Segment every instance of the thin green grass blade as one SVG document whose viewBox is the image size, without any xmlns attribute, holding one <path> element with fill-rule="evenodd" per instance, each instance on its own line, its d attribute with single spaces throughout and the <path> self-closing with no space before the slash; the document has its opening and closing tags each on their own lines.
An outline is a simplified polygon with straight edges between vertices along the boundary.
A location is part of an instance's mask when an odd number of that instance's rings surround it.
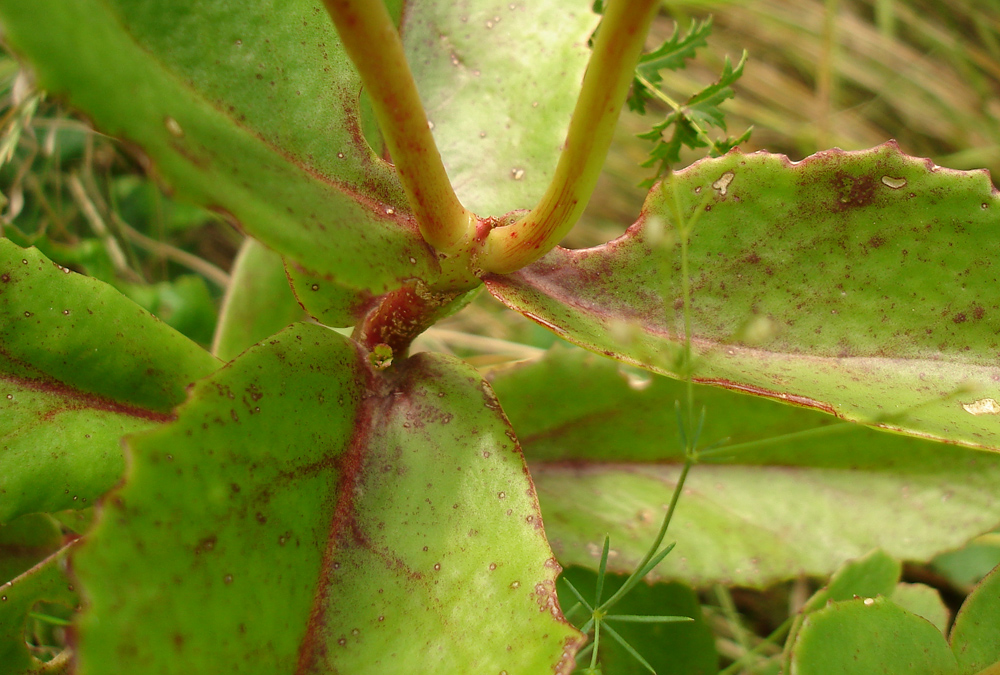
<svg viewBox="0 0 1000 675">
<path fill-rule="evenodd" d="M 610 547 L 610 536 L 606 534 L 602 554 L 599 565 L 598 575 L 595 593 L 595 606 L 600 606 L 603 590 L 605 574 Z"/>
<path fill-rule="evenodd" d="M 694 620 L 691 617 L 681 616 L 660 616 L 638 615 L 607 615 L 603 618 L 606 622 L 611 620 L 630 623 L 669 623 L 690 622 Z"/>
<path fill-rule="evenodd" d="M 655 669 L 649 664 L 647 660 L 643 657 L 621 636 L 608 625 L 604 626 L 610 636 L 614 639 L 631 655 L 650 672 L 656 675 Z"/>
<path fill-rule="evenodd" d="M 592 613 L 593 609 L 589 603 L 584 599 L 582 595 L 568 579 L 562 577 L 561 581 L 566 584 L 566 585 L 576 597 L 580 603 L 590 612 Z"/>
</svg>

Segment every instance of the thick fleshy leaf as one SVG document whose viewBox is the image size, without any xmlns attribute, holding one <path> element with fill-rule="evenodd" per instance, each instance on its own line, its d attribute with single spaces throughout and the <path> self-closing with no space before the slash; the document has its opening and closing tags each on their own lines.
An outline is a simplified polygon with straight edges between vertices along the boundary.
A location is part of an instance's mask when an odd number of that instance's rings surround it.
<svg viewBox="0 0 1000 675">
<path fill-rule="evenodd" d="M 985 172 L 959 173 L 901 154 L 893 142 L 862 152 L 825 151 L 796 164 L 779 155 L 735 153 L 697 163 L 651 191 L 640 219 L 625 235 L 605 245 L 581 251 L 558 249 L 519 273 L 487 280 L 491 292 L 505 303 L 584 347 L 666 374 L 678 374 L 684 331 L 680 247 L 673 206 L 687 222 L 699 215 L 690 238 L 691 316 L 696 380 L 825 410 L 844 418 L 973 446 L 1000 450 L 1000 306 L 996 299 L 996 248 L 1000 202 Z"/>
<path fill-rule="evenodd" d="M 1000 456 L 842 423 L 822 413 L 712 387 L 694 387 L 695 409 L 707 411 L 700 446 L 726 441 L 717 453 L 692 469 L 667 540 L 677 540 L 677 548 L 652 575 L 684 579 L 696 586 L 719 581 L 758 587 L 802 574 L 829 575 L 843 562 L 880 546 L 895 558 L 925 560 L 998 525 Z M 553 350 L 541 360 L 491 372 L 490 380 L 522 442 L 540 500 L 549 539 L 561 562 L 595 568 L 606 532 L 611 534 L 610 570 L 630 573 L 653 540 L 683 462 L 674 403 L 685 398 L 684 384 L 658 375 L 640 378 L 607 359 L 581 351 Z"/>
<path fill-rule="evenodd" d="M 863 557 L 845 562 L 832 576 L 826 586 L 817 591 L 804 605 L 792 624 L 786 643 L 790 647 L 798 644 L 799 637 L 804 629 L 808 633 L 809 620 L 813 613 L 821 611 L 832 604 L 861 598 L 869 607 L 875 598 L 889 598 L 899 608 L 928 621 L 935 626 L 943 637 L 949 618 L 949 613 L 936 590 L 928 586 L 899 582 L 902 567 L 899 561 L 880 550 L 875 549 Z M 791 657 L 795 654 L 794 648 L 785 651 L 785 672 L 792 669 Z M 821 664 L 808 664 L 811 669 Z"/>
<path fill-rule="evenodd" d="M 566 132 L 590 53 L 587 42 L 598 21 L 587 0 L 559 0 L 547 2 L 506 2 L 499 0 L 474 0 L 458 6 L 434 0 L 409 0 L 403 28 L 406 51 L 447 170 L 461 202 L 481 216 L 498 216 L 513 210 L 533 207 L 549 184 L 566 137 Z"/>
<path fill-rule="evenodd" d="M 922 584 L 899 583 L 896 587 L 891 596 L 892 601 L 902 608 L 928 621 L 938 629 L 943 635 L 946 631 L 950 620 L 950 612 L 936 589 L 930 586 Z"/>
<path fill-rule="evenodd" d="M 696 594 L 692 589 L 680 583 L 674 582 L 641 586 L 622 598 L 609 612 L 613 615 L 684 616 L 694 619 L 689 622 L 652 623 L 611 621 L 612 628 L 655 668 L 657 675 L 714 675 L 718 670 L 719 659 L 711 629 L 707 624 Z M 638 662 L 617 642 L 604 633 L 600 643 L 599 660 L 603 672 L 610 674 L 643 672 Z M 598 575 L 593 572 L 579 568 L 568 568 L 563 575 L 591 602 Z M 602 598 L 606 600 L 624 584 L 626 577 L 621 575 L 607 575 L 604 582 Z M 576 599 L 563 583 L 558 583 L 561 604 L 568 609 L 577 603 Z M 587 618 L 584 610 L 568 618 Z"/>
<path fill-rule="evenodd" d="M 152 2 L 83 0 L 79 2 L 3 0 L 0 10 L 7 42 L 34 63 L 41 86 L 55 93 L 68 93 L 71 101 L 90 115 L 102 130 L 140 144 L 151 160 L 151 167 L 187 198 L 223 212 L 271 248 L 352 287 L 383 292 L 413 275 L 430 279 L 439 267 L 408 214 L 405 198 L 392 167 L 374 155 L 363 138 L 358 105 L 361 85 L 321 4 L 307 0 L 284 0 L 266 5 L 210 0 Z"/>
<path fill-rule="evenodd" d="M 124 466 L 119 442 L 122 435 L 167 421 L 174 406 L 184 400 L 187 384 L 214 371 L 220 364 L 211 355 L 103 283 L 73 273 L 52 263 L 34 249 L 22 249 L 0 238 L 0 486 L 0 523 L 31 511 L 51 511 L 88 506 L 88 501 L 108 490 L 119 479 Z"/>
<path fill-rule="evenodd" d="M 284 265 L 287 280 L 299 305 L 312 317 L 324 325 L 335 327 L 349 327 L 357 324 L 364 314 L 378 303 L 378 299 L 370 293 L 360 292 L 339 283 L 331 277 L 310 273 L 289 260 Z"/>
<path fill-rule="evenodd" d="M 958 673 L 956 661 L 941 633 L 929 622 L 901 608 L 886 598 L 859 599 L 833 603 L 807 617 L 791 653 L 791 672 L 803 675 L 833 675 L 861 673 L 948 675 Z"/>
<path fill-rule="evenodd" d="M 1000 626 L 1000 566 L 983 579 L 966 600 L 956 618 L 950 638 L 953 652 L 961 665 L 964 673 L 976 673 L 995 663 L 1000 663 L 1000 639 L 998 639 L 998 626 Z"/>
<path fill-rule="evenodd" d="M 213 354 L 225 361 L 230 361 L 247 348 L 278 332 L 292 323 L 304 319 L 304 313 L 290 287 L 283 262 L 280 256 L 252 238 L 246 238 L 233 265 L 232 279 L 226 294 L 213 342 Z"/>
<path fill-rule="evenodd" d="M 47 558 L 11 581 L 0 585 L 0 667 L 5 675 L 53 674 L 67 672 L 70 664 L 70 653 L 67 649 L 50 661 L 44 662 L 36 658 L 27 647 L 25 631 L 29 620 L 29 615 L 36 603 L 42 601 L 61 604 L 71 609 L 76 608 L 79 601 L 77 593 L 66 573 L 66 556 L 72 544 Z"/>
<path fill-rule="evenodd" d="M 849 600 L 857 597 L 868 598 L 880 596 L 891 597 L 897 588 L 902 568 L 901 563 L 883 551 L 877 549 L 857 559 L 848 561 L 833 574 L 826 586 L 815 593 L 804 605 L 802 612 L 807 613 L 821 609 L 830 602 Z"/>
<path fill-rule="evenodd" d="M 80 673 L 234 671 L 251 673 L 330 672 L 568 672 L 578 634 L 561 618 L 553 584 L 559 570 L 544 539 L 537 504 L 517 443 L 490 389 L 471 368 L 451 358 L 419 355 L 378 372 L 352 342 L 319 325 L 296 325 L 248 351 L 213 376 L 196 384 L 174 423 L 131 439 L 132 460 L 125 487 L 106 502 L 104 514 L 73 565 L 86 590 L 87 610 L 79 625 Z"/>
</svg>

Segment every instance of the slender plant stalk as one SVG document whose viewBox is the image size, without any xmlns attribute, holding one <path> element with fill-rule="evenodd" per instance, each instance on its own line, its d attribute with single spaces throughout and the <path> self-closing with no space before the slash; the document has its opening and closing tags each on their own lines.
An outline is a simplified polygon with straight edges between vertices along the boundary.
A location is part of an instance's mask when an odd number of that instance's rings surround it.
<svg viewBox="0 0 1000 675">
<path fill-rule="evenodd" d="M 656 98 L 667 105 L 673 110 L 678 113 L 682 113 L 682 106 L 672 98 L 662 91 L 658 86 L 654 84 L 637 72 L 635 76 L 638 81 L 645 86 L 648 91 Z M 688 117 L 688 122 L 692 127 L 698 137 L 706 146 L 718 150 L 717 142 L 712 140 L 705 129 L 700 125 L 696 119 Z"/>
<path fill-rule="evenodd" d="M 694 402 L 691 341 L 692 334 L 691 309 L 691 292 L 689 278 L 688 239 L 702 212 L 710 194 L 706 194 L 690 218 L 685 218 L 680 206 L 680 200 L 673 174 L 669 174 L 660 189 L 666 189 L 669 182 L 672 192 L 671 203 L 677 230 L 681 240 L 681 265 L 684 318 L 684 331 L 683 364 L 679 374 L 685 379 L 686 389 L 683 410 L 679 420 L 679 429 L 684 449 L 685 461 L 671 497 L 668 508 L 654 541 L 632 575 L 618 591 L 598 608 L 606 612 L 640 581 L 645 569 L 657 554 L 671 522 L 688 475 L 692 467 L 698 460 L 697 444 L 700 436 L 701 424 L 696 428 L 694 421 Z"/>
<path fill-rule="evenodd" d="M 699 452 L 700 461 L 746 451 L 752 449 L 756 449 L 794 440 L 812 439 L 824 436 L 850 432 L 863 429 L 861 425 L 847 422 L 826 425 L 752 441 L 731 445 L 724 445 L 716 449 L 706 450 Z"/>
<path fill-rule="evenodd" d="M 362 82 L 371 99 L 379 125 L 424 239 L 437 250 L 444 253 L 455 253 L 474 236 L 477 218 L 462 206 L 451 185 L 435 143 L 407 61 L 399 34 L 382 0 L 323 0 L 346 50 L 361 76 Z"/>
<path fill-rule="evenodd" d="M 816 96 L 819 109 L 819 116 L 817 122 L 817 147 L 822 148 L 828 147 L 833 139 L 833 119 L 836 91 L 838 39 L 838 26 L 839 0 L 825 0 L 822 36 L 822 49 L 817 67 L 816 84 Z"/>
<path fill-rule="evenodd" d="M 630 591 L 641 579 L 638 574 L 646 567 L 656 554 L 666 534 L 688 474 L 693 464 L 692 457 L 687 457 L 671 497 L 670 503 L 654 542 L 636 568 L 636 572 L 631 575 L 621 587 L 608 599 L 597 610 L 606 612 Z"/>
<path fill-rule="evenodd" d="M 555 246 L 579 219 L 594 189 L 613 137 L 615 127 L 622 107 L 652 19 L 661 4 L 658 0 L 616 0 L 610 3 L 594 41 L 593 51 L 571 121 L 566 142 L 552 180 L 546 192 L 533 210 L 512 225 L 492 229 L 477 263 L 485 272 L 509 273 L 535 261 Z"/>
</svg>

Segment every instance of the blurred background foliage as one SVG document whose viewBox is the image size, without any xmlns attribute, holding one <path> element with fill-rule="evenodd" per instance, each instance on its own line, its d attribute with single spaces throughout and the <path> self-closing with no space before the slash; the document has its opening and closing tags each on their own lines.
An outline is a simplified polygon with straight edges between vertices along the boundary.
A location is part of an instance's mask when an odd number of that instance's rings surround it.
<svg viewBox="0 0 1000 675">
<path fill-rule="evenodd" d="M 1000 176 L 1000 3 L 995 0 L 706 0 L 664 3 L 664 13 L 653 28 L 650 45 L 667 39 L 677 21 L 685 29 L 693 19 L 714 16 L 714 29 L 699 57 L 684 71 L 663 71 L 664 89 L 681 99 L 716 79 L 726 56 L 736 61 L 744 48 L 751 55 L 741 78 L 733 87 L 737 96 L 723 105 L 732 134 L 753 125 L 751 139 L 740 147 L 746 152 L 761 150 L 786 154 L 794 161 L 825 148 L 864 149 L 895 138 L 905 153 L 930 158 L 940 165 L 964 170 L 985 168 Z M 639 211 L 645 194 L 635 186 L 649 173 L 636 168 L 645 158 L 649 144 L 634 138 L 667 110 L 662 106 L 645 117 L 625 111 L 602 181 L 585 219 L 565 243 L 573 247 L 594 246 L 623 231 Z M 694 162 L 699 156 L 689 152 L 687 159 Z"/>
<path fill-rule="evenodd" d="M 735 84 L 736 97 L 723 105 L 731 132 L 755 129 L 742 151 L 768 150 L 797 160 L 824 148 L 863 149 L 895 138 L 904 151 L 956 169 L 987 169 L 1000 176 L 1000 0 L 705 0 L 666 2 L 648 43 L 652 48 L 668 37 L 678 23 L 685 30 L 692 20 L 715 17 L 709 45 L 685 71 L 663 72 L 663 89 L 681 100 L 716 80 L 727 55 L 735 61 L 745 48 L 751 54 L 742 78 Z M 31 77 L 11 55 L 0 53 L 0 234 L 22 245 L 34 245 L 59 264 L 105 281 L 201 345 L 210 346 L 221 300 L 242 236 L 211 212 L 180 202 L 161 189 L 146 159 L 134 148 L 92 130 L 85 120 L 33 88 Z M 641 168 L 651 144 L 638 138 L 669 111 L 653 102 L 646 117 L 625 110 L 599 186 L 584 217 L 563 244 L 575 248 L 597 245 L 621 234 L 639 214 L 646 192 L 637 186 L 651 171 Z M 484 293 L 468 308 L 425 333 L 414 347 L 456 354 L 481 367 L 539 355 L 557 340 L 551 333 L 500 306 Z M 754 649 L 767 660 L 778 649 L 759 638 L 777 629 L 819 583 L 799 579 L 764 593 L 719 588 L 701 598 L 720 653 L 732 661 Z M 962 549 L 925 564 L 905 566 L 903 579 L 935 585 L 954 611 L 975 582 L 1000 560 L 1000 534 L 987 534 Z M 681 165 L 699 159 L 698 153 L 688 152 Z"/>
</svg>

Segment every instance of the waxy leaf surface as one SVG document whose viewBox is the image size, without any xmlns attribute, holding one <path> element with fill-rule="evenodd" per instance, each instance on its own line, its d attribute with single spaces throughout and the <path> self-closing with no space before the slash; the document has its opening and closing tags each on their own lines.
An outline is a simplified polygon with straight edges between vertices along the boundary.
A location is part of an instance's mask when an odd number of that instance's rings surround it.
<svg viewBox="0 0 1000 675">
<path fill-rule="evenodd" d="M 551 181 L 590 54 L 587 42 L 599 20 L 586 0 L 558 0 L 546 2 L 475 0 L 458 5 L 438 0 L 409 0 L 402 30 L 406 51 L 440 151 L 453 186 L 463 204 L 481 216 L 498 216 L 513 210 L 533 207 Z"/>
<path fill-rule="evenodd" d="M 122 435 L 167 421 L 174 406 L 185 399 L 187 385 L 215 370 L 220 364 L 215 358 L 107 285 L 60 268 L 33 249 L 22 249 L 0 238 L 0 523 L 27 512 L 82 508 L 115 484 L 124 468 L 120 445 Z"/>
<path fill-rule="evenodd" d="M 786 640 L 788 646 L 796 645 L 801 632 L 810 630 L 810 619 L 816 618 L 819 623 L 835 624 L 842 619 L 837 615 L 832 619 L 812 616 L 835 603 L 863 599 L 868 607 L 874 602 L 873 598 L 888 598 L 898 608 L 930 621 L 943 636 L 949 617 L 948 611 L 936 590 L 926 585 L 899 583 L 903 565 L 882 550 L 876 549 L 859 558 L 847 561 L 832 575 L 826 586 L 820 589 L 810 597 L 795 616 Z M 793 648 L 784 653 L 784 672 L 792 671 L 791 660 L 795 653 Z M 833 666 L 843 668 L 843 661 L 834 661 Z M 936 642 L 943 642 L 936 636 L 931 639 Z M 848 652 L 845 645 L 842 652 Z"/>
<path fill-rule="evenodd" d="M 519 273 L 486 280 L 492 293 L 507 304 L 586 348 L 665 374 L 678 375 L 684 336 L 681 247 L 676 224 L 695 222 L 689 245 L 692 339 L 695 380 L 817 408 L 843 418 L 978 447 L 1000 450 L 1000 301 L 996 290 L 1000 272 L 1000 202 L 986 172 L 954 172 L 902 154 L 893 143 L 858 152 L 827 151 L 794 164 L 778 155 L 737 153 L 697 163 L 652 189 L 640 218 L 622 237 L 596 248 L 577 251 L 557 249 Z"/>
<path fill-rule="evenodd" d="M 995 663 L 1000 663 L 1000 641 L 997 630 L 1000 625 L 1000 566 L 983 579 L 967 598 L 956 617 L 950 638 L 952 649 L 963 670 L 971 674 L 982 670 Z"/>
<path fill-rule="evenodd" d="M 938 629 L 943 635 L 946 631 L 951 620 L 951 613 L 937 589 L 924 584 L 900 582 L 891 595 L 892 601 L 902 608 L 928 621 Z"/>
<path fill-rule="evenodd" d="M 819 675 L 862 672 L 967 675 L 990 672 L 989 668 L 1000 662 L 1000 644 L 997 639 L 997 626 L 1000 621 L 1000 575 L 995 571 L 982 580 L 963 603 L 951 632 L 950 648 L 942 633 L 949 615 L 935 590 L 927 586 L 899 583 L 890 592 L 890 570 L 883 554 L 877 552 L 860 560 L 847 563 L 832 579 L 830 585 L 812 597 L 793 626 L 784 657 L 784 671 Z"/>
<path fill-rule="evenodd" d="M 653 577 L 680 578 L 697 585 L 720 582 L 759 587 L 803 574 L 827 575 L 845 561 L 881 547 L 898 559 L 926 560 L 998 525 L 1000 457 L 993 453 L 931 442 L 844 423 L 821 413 L 712 387 L 695 386 L 695 409 L 707 411 L 700 446 L 726 442 L 691 471 L 666 540 L 678 542 L 676 548 L 653 573 Z M 551 545 L 564 565 L 574 564 L 597 568 L 605 534 L 612 536 L 608 570 L 630 573 L 654 539 L 683 463 L 675 406 L 686 395 L 684 384 L 664 377 L 622 372 L 622 366 L 584 351 L 552 350 L 541 360 L 491 372 L 490 380 L 520 438 L 537 489 Z"/>
<path fill-rule="evenodd" d="M 944 637 L 936 627 L 929 622 L 901 608 L 890 600 L 879 597 L 836 602 L 808 616 L 791 653 L 791 672 L 807 675 L 847 675 L 851 673 L 884 673 L 888 675 L 909 675 L 917 673 L 929 675 L 957 675 L 960 671 Z"/>
<path fill-rule="evenodd" d="M 559 569 L 545 540 L 535 497 L 518 446 L 491 390 L 472 369 L 451 358 L 419 355 L 378 373 L 354 344 L 323 326 L 296 325 L 253 348 L 194 388 L 174 423 L 133 438 L 126 485 L 107 500 L 103 516 L 73 566 L 86 591 L 87 608 L 79 624 L 80 673 L 225 671 L 250 673 L 409 672 L 568 672 L 579 636 L 561 617 L 553 585 Z"/>
<path fill-rule="evenodd" d="M 845 562 L 831 577 L 824 588 L 817 591 L 804 605 L 801 612 L 808 613 L 821 609 L 831 602 L 850 600 L 857 597 L 866 598 L 881 596 L 890 597 L 898 585 L 902 570 L 901 562 L 879 549 L 875 549 L 862 557 Z"/>
</svg>

